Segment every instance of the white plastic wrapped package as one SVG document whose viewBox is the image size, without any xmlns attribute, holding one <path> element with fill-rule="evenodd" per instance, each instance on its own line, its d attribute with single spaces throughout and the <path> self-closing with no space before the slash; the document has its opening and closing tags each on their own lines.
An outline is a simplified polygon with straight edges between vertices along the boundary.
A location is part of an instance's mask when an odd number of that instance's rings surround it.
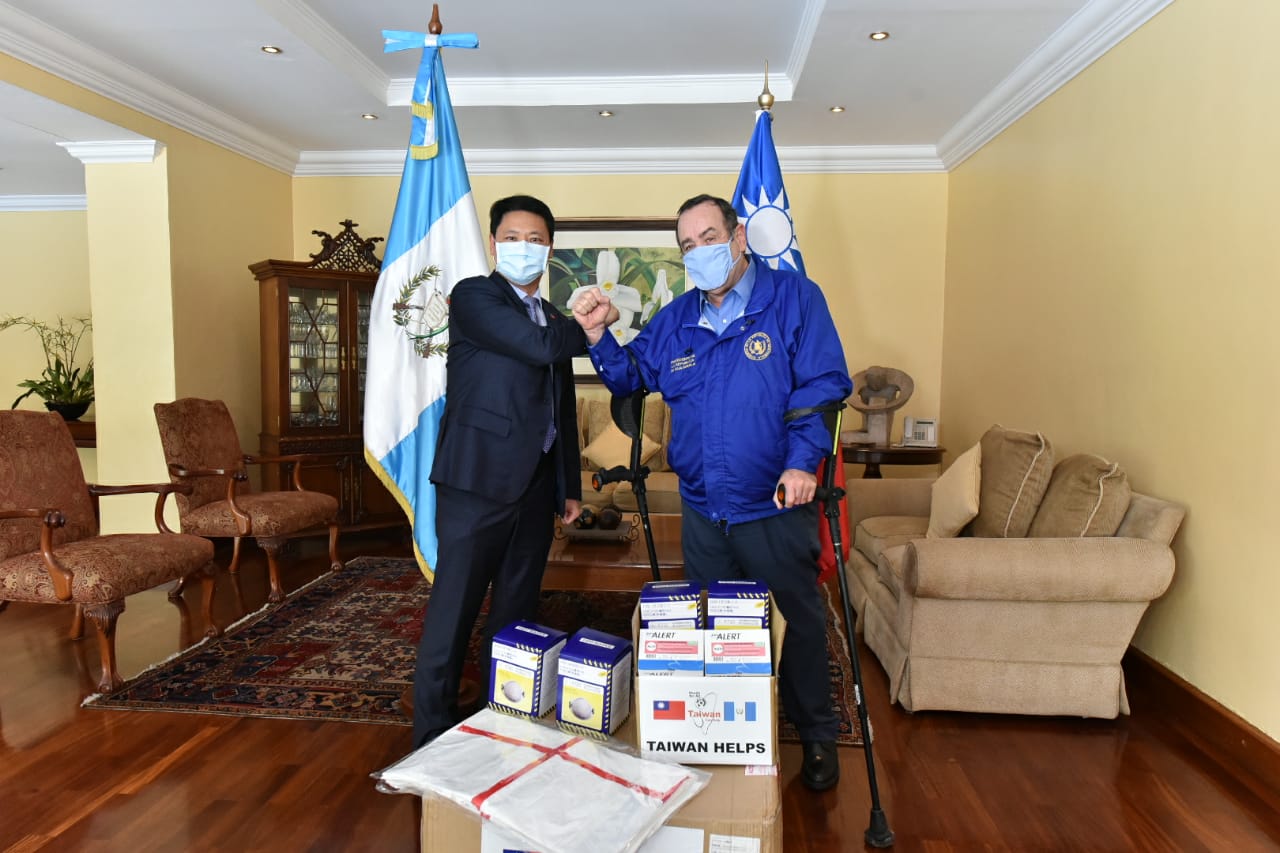
<svg viewBox="0 0 1280 853">
<path fill-rule="evenodd" d="M 524 838 L 532 848 L 549 853 L 632 853 L 686 802 L 706 785 L 710 774 L 691 768 L 638 758 L 604 742 L 573 736 L 541 722 L 497 713 L 486 708 L 427 745 L 374 775 L 382 792 L 439 795 Z"/>
</svg>

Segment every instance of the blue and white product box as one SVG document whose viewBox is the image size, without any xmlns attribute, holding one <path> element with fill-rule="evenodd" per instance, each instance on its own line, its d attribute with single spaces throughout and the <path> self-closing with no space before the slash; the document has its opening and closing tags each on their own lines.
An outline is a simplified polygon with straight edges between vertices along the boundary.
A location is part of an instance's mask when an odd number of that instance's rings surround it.
<svg viewBox="0 0 1280 853">
<path fill-rule="evenodd" d="M 750 628 L 769 629 L 769 591 L 767 585 L 757 580 L 735 579 L 711 581 L 708 587 L 707 604 L 708 628 L 713 629 Z"/>
<path fill-rule="evenodd" d="M 550 711 L 555 701 L 558 661 L 568 637 L 566 632 L 525 621 L 517 621 L 501 629 L 492 639 L 490 673 L 491 694 L 488 702 L 495 710 L 538 718 Z"/>
<path fill-rule="evenodd" d="M 642 676 L 689 675 L 703 675 L 703 631 L 678 629 L 643 629 L 639 631 L 636 654 L 637 672 Z"/>
<path fill-rule="evenodd" d="M 770 631 L 763 629 L 730 629 L 726 630 L 709 630 L 705 632 L 704 649 L 704 671 L 707 676 L 769 676 L 773 674 L 770 646 Z"/>
<path fill-rule="evenodd" d="M 694 581 L 652 581 L 644 583 L 640 595 L 640 616 L 642 628 L 699 629 L 704 627 L 701 603 L 702 593 L 701 585 Z"/>
<path fill-rule="evenodd" d="M 626 718 L 630 710 L 633 648 L 631 641 L 588 628 L 582 628 L 570 637 L 560 654 L 558 668 L 557 719 L 568 727 L 606 735 L 611 735 Z"/>
</svg>

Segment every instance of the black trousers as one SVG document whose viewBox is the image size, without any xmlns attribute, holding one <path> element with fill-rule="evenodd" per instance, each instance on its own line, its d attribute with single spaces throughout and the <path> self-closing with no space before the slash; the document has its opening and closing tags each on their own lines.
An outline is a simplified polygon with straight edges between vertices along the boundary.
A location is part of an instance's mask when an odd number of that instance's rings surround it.
<svg viewBox="0 0 1280 853">
<path fill-rule="evenodd" d="M 555 473 L 551 454 L 545 454 L 522 498 L 511 504 L 495 503 L 476 494 L 437 485 L 437 533 L 439 544 L 435 579 L 423 618 L 423 629 L 414 676 L 414 723 L 413 744 L 416 749 L 460 721 L 457 694 L 470 637 L 486 593 L 492 584 L 492 596 L 480 657 L 482 700 L 487 694 L 491 636 L 513 621 L 534 619 L 554 526 Z"/>
<path fill-rule="evenodd" d="M 682 517 L 682 546 L 686 578 L 706 584 L 712 580 L 751 578 L 767 583 L 787 624 L 779 675 L 779 689 L 783 706 L 803 741 L 834 741 L 838 735 L 839 721 L 832 704 L 826 637 L 826 608 L 817 582 L 819 546 L 817 504 L 809 504 L 767 518 L 731 526 L 727 531 L 685 505 Z"/>
</svg>

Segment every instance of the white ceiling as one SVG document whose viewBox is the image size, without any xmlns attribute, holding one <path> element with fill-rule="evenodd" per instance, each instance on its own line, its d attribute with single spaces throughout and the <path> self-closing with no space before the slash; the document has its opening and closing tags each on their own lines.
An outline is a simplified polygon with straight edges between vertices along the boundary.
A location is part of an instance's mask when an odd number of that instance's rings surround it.
<svg viewBox="0 0 1280 853">
<path fill-rule="evenodd" d="M 774 136 L 784 171 L 938 171 L 955 165 L 1172 0 L 741 0 L 699 3 L 652 0 L 647 4 L 581 0 L 456 0 L 441 5 L 445 32 L 476 32 L 480 49 L 444 51 L 459 130 L 471 173 L 736 171 L 748 138 L 767 60 L 774 96 Z M 0 51 L 290 174 L 398 174 L 410 124 L 406 103 L 420 52 L 383 53 L 381 29 L 425 30 L 432 4 L 415 0 L 112 0 L 0 0 Z M 55 143 L 138 139 L 135 135 L 8 85 L 0 84 L 0 197 L 83 194 L 82 165 Z M 260 52 L 265 43 L 284 48 L 278 57 Z M 876 29 L 892 33 L 881 43 L 867 38 Z"/>
</svg>

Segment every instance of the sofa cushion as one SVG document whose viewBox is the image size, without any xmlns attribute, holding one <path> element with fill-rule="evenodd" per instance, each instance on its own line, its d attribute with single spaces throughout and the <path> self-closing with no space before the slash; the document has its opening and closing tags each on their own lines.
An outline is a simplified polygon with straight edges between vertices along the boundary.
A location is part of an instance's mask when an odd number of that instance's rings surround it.
<svg viewBox="0 0 1280 853">
<path fill-rule="evenodd" d="M 1131 490 L 1126 474 L 1119 465 L 1092 454 L 1076 454 L 1063 460 L 1055 467 L 1048 487 L 1035 516 L 1028 535 L 1035 537 L 1114 536 L 1130 504 Z"/>
<path fill-rule="evenodd" d="M 991 427 L 981 438 L 981 474 L 979 512 L 972 523 L 972 534 L 977 537 L 1020 538 L 1026 536 L 1050 479 L 1053 466 L 1053 448 L 1043 434 L 1009 430 L 997 424 Z"/>
<path fill-rule="evenodd" d="M 854 548 L 874 565 L 878 563 L 880 556 L 885 549 L 904 544 L 914 539 L 925 536 L 929 523 L 929 518 L 913 516 L 880 516 L 864 519 L 858 524 L 854 534 Z"/>
<path fill-rule="evenodd" d="M 932 538 L 948 538 L 956 536 L 979 513 L 981 444 L 975 444 L 956 459 L 952 464 L 931 486 L 931 504 L 927 537 Z"/>
<path fill-rule="evenodd" d="M 623 433 L 613 422 L 609 421 L 598 434 L 594 435 L 591 441 L 583 449 L 583 456 L 596 468 L 610 468 L 616 466 L 629 466 L 631 461 L 632 440 Z M 645 464 L 658 452 L 659 446 L 641 431 L 641 463 Z"/>
</svg>

